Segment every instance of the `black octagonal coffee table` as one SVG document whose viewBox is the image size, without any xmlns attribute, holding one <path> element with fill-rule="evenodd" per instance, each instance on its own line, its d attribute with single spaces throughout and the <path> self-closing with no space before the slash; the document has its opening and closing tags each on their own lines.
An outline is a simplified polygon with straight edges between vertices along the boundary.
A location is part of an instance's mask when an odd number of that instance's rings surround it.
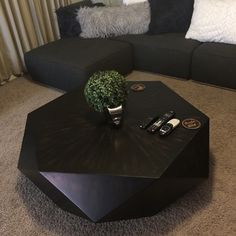
<svg viewBox="0 0 236 236">
<path fill-rule="evenodd" d="M 208 177 L 209 147 L 209 118 L 160 82 L 143 82 L 147 88 L 142 92 L 134 92 L 130 90 L 124 116 L 123 124 L 120 129 L 114 129 L 107 125 L 106 120 L 103 116 L 92 111 L 87 105 L 83 95 L 83 90 L 79 89 L 64 95 L 29 114 L 27 120 L 23 142 L 18 167 L 26 176 L 60 207 L 65 210 L 88 219 L 94 222 L 99 222 L 150 216 L 155 214 L 177 198 Z M 181 120 L 188 118 L 197 118 L 203 126 L 196 130 L 189 130 L 180 126 L 170 135 L 163 138 L 157 134 L 152 135 L 138 127 L 140 121 L 151 115 L 160 115 L 170 110 L 175 110 L 177 118 Z M 134 82 L 129 82 L 130 87 Z"/>
</svg>

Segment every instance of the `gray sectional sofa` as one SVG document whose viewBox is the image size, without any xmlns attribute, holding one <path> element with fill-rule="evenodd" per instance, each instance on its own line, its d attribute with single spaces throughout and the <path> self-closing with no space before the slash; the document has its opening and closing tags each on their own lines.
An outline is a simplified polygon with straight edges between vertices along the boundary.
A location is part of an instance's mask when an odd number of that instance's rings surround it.
<svg viewBox="0 0 236 236">
<path fill-rule="evenodd" d="M 143 35 L 126 35 L 114 38 L 104 39 L 83 39 L 77 36 L 73 37 L 70 35 L 62 34 L 64 38 L 33 50 L 25 54 L 25 61 L 28 71 L 34 80 L 63 90 L 68 91 L 80 86 L 84 86 L 91 75 L 98 70 L 116 70 L 125 76 L 133 70 L 148 71 L 185 79 L 189 79 L 219 86 L 236 89 L 236 45 L 213 43 L 201 43 L 195 40 L 185 39 L 185 33 L 168 33 L 164 34 L 152 35 L 147 34 Z"/>
</svg>

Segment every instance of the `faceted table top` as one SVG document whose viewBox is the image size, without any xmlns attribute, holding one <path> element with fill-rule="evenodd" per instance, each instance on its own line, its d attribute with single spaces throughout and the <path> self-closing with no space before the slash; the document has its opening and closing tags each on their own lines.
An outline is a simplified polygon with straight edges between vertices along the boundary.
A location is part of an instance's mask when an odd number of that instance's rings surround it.
<svg viewBox="0 0 236 236">
<path fill-rule="evenodd" d="M 178 119 L 182 120 L 186 118 L 196 118 L 202 123 L 202 127 L 208 122 L 208 118 L 202 113 L 162 83 L 160 82 L 141 82 L 145 84 L 146 88 L 143 92 L 134 92 L 130 88 L 126 106 L 125 104 L 123 123 L 120 129 L 115 129 L 108 125 L 104 115 L 92 111 L 88 106 L 85 100 L 82 89 L 78 89 L 62 96 L 29 114 L 26 129 L 26 135 L 30 136 L 32 148 L 34 150 L 39 172 L 57 172 L 68 173 L 97 174 L 117 176 L 159 178 L 184 149 L 193 139 L 202 128 L 196 130 L 188 130 L 180 125 L 172 134 L 166 137 L 162 137 L 157 134 L 151 134 L 146 131 L 139 128 L 140 121 L 150 116 L 159 116 L 170 110 L 174 110 Z M 129 88 L 135 82 L 128 82 Z"/>
</svg>

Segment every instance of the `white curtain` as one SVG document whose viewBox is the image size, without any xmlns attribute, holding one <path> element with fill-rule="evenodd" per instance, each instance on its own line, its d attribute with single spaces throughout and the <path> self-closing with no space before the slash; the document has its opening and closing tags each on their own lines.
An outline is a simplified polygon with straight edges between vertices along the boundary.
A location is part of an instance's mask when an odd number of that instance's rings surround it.
<svg viewBox="0 0 236 236">
<path fill-rule="evenodd" d="M 13 76 L 21 75 L 25 68 L 23 56 L 25 52 L 59 38 L 59 33 L 55 11 L 57 9 L 62 6 L 65 6 L 71 3 L 71 0 L 0 0 L 0 84 L 3 84 Z"/>
</svg>

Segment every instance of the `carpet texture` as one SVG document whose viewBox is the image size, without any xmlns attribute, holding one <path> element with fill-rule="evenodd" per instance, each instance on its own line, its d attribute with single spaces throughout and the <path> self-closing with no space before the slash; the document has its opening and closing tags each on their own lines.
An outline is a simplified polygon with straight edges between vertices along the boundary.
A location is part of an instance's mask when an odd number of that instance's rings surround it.
<svg viewBox="0 0 236 236">
<path fill-rule="evenodd" d="M 156 75 L 138 72 L 133 72 L 128 78 L 132 80 L 160 80 L 210 117 L 211 121 L 210 136 L 211 140 L 210 173 L 210 178 L 202 184 L 172 204 L 167 208 L 153 217 L 124 221 L 96 224 L 87 221 L 64 211 L 60 209 L 53 203 L 16 169 L 17 165 L 27 114 L 42 105 L 54 99 L 62 94 L 61 92 L 41 86 L 23 78 L 15 80 L 0 88 L 0 191 L 0 236 L 7 236 L 15 235 L 20 236 L 32 236 L 43 235 L 48 236 L 61 235 L 65 236 L 86 235 L 110 236 L 115 235 L 145 235 L 149 236 L 158 235 L 217 235 L 221 236 L 236 235 L 236 176 L 235 172 L 236 164 L 235 148 L 236 144 L 236 92 L 199 84 L 189 81 L 183 81 Z"/>
</svg>

